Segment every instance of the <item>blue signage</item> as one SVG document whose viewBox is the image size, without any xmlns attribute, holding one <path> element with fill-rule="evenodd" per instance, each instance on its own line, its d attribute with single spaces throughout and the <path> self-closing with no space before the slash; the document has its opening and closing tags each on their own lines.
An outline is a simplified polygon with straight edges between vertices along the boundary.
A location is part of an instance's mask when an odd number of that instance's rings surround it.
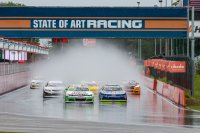
<svg viewBox="0 0 200 133">
<path fill-rule="evenodd" d="M 11 37 L 57 37 L 80 38 L 86 37 L 91 38 L 183 38 L 187 37 L 187 8 L 174 8 L 172 7 L 168 8 L 150 7 L 146 8 L 118 7 L 115 8 L 107 7 L 67 7 L 5 7 L 0 7 L 0 36 Z"/>
</svg>

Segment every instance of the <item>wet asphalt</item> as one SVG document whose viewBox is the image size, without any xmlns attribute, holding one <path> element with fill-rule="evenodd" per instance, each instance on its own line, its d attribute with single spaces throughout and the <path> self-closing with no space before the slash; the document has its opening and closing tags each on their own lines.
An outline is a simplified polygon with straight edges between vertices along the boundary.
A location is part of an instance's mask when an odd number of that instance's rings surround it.
<svg viewBox="0 0 200 133">
<path fill-rule="evenodd" d="M 31 89 L 27 86 L 22 88 L 4 95 L 0 96 L 0 113 L 16 114 L 34 117 L 56 118 L 64 120 L 80 121 L 103 122 L 113 123 L 130 124 L 155 125 L 158 126 L 180 126 L 187 127 L 200 128 L 200 113 L 188 110 L 183 109 L 178 107 L 159 95 L 155 94 L 150 90 L 143 86 L 141 90 L 141 95 L 134 95 L 128 94 L 128 100 L 126 104 L 112 103 L 99 103 L 98 96 L 95 96 L 95 100 L 94 104 L 74 103 L 65 103 L 63 97 L 64 96 L 53 98 L 42 98 L 42 89 Z"/>
</svg>

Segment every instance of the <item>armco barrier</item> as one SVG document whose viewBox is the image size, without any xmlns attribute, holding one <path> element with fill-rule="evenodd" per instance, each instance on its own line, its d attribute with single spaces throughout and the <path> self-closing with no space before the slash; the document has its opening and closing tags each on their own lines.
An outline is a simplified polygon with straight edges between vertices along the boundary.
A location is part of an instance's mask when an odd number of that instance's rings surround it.
<svg viewBox="0 0 200 133">
<path fill-rule="evenodd" d="M 156 88 L 157 92 L 158 93 L 162 95 L 163 91 L 162 87 L 163 89 L 163 82 L 157 80 L 157 90 Z"/>
<path fill-rule="evenodd" d="M 145 82 L 148 88 L 152 89 L 153 91 L 154 85 L 154 79 L 146 77 L 145 78 Z"/>
<path fill-rule="evenodd" d="M 180 105 L 185 107 L 186 106 L 186 102 L 185 93 L 183 90 L 179 89 L 179 99 L 180 97 L 179 101 L 180 99 L 179 103 Z"/>
<path fill-rule="evenodd" d="M 179 98 L 180 100 L 179 95 L 179 88 L 175 87 L 174 87 L 173 100 L 177 105 L 178 103 L 179 105 L 180 101 Z"/>
<path fill-rule="evenodd" d="M 5 93 L 16 89 L 23 86 L 27 85 L 29 80 L 30 74 L 30 72 L 26 71 L 28 72 L 22 72 L 6 75 L 0 76 L 0 95 Z"/>
<path fill-rule="evenodd" d="M 147 87 L 149 87 L 151 89 L 156 86 L 156 92 L 161 95 L 173 102 L 177 104 L 178 105 L 185 107 L 186 105 L 185 91 L 180 88 L 176 87 L 171 85 L 157 80 L 156 83 L 153 79 L 147 78 L 146 79 Z"/>
<path fill-rule="evenodd" d="M 175 87 L 171 85 L 167 86 L 169 87 L 169 99 L 172 101 L 174 101 L 174 99 Z"/>
</svg>

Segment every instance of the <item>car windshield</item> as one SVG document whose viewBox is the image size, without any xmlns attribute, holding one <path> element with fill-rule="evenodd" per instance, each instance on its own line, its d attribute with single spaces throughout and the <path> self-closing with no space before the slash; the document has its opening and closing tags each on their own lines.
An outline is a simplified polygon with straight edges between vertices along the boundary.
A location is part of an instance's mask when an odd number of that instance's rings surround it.
<svg viewBox="0 0 200 133">
<path fill-rule="evenodd" d="M 33 83 L 41 83 L 43 81 L 35 80 L 30 81 Z"/>
<path fill-rule="evenodd" d="M 88 88 L 78 87 L 73 90 L 75 91 L 89 91 L 89 89 Z"/>
<path fill-rule="evenodd" d="M 122 88 L 121 87 L 109 86 L 107 87 L 105 87 L 101 90 L 108 91 L 122 91 Z"/>
<path fill-rule="evenodd" d="M 87 83 L 87 87 L 88 85 L 89 87 L 92 86 L 98 86 L 94 83 Z"/>
<path fill-rule="evenodd" d="M 133 81 L 128 83 L 130 84 L 128 85 L 137 85 L 137 82 Z"/>
<path fill-rule="evenodd" d="M 62 83 L 48 83 L 47 86 L 50 87 L 64 87 L 64 84 Z"/>
<path fill-rule="evenodd" d="M 66 90 L 70 91 L 74 91 L 76 89 L 74 87 L 70 87 Z"/>
</svg>

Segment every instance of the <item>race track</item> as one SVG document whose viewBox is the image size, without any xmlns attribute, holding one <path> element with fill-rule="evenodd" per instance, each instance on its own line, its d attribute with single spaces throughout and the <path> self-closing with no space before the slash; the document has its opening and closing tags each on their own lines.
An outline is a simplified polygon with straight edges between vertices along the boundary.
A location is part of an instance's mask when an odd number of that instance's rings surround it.
<svg viewBox="0 0 200 133">
<path fill-rule="evenodd" d="M 189 127 L 200 128 L 200 113 L 191 111 L 185 110 L 174 105 L 167 100 L 160 96 L 152 92 L 148 89 L 142 86 L 141 95 L 128 95 L 128 100 L 127 104 L 105 103 L 99 103 L 97 95 L 95 98 L 95 103 L 93 104 L 68 103 L 64 103 L 63 97 L 53 98 L 47 98 L 43 99 L 42 94 L 42 89 L 31 89 L 27 86 L 7 94 L 0 96 L 0 112 L 8 114 L 15 114 L 27 116 L 36 117 L 56 118 L 69 121 L 69 120 L 76 121 L 81 121 L 104 122 L 112 123 L 131 124 L 149 125 L 164 126 L 182 126 Z"/>
</svg>

